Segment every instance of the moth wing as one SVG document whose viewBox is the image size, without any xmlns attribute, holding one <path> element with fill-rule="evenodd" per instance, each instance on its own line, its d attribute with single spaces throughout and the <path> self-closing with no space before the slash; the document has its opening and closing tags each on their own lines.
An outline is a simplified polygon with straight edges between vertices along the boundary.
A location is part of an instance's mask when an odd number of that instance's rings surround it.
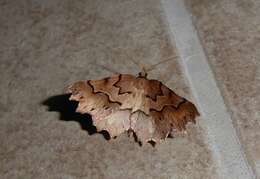
<svg viewBox="0 0 260 179">
<path fill-rule="evenodd" d="M 150 99 L 150 110 L 148 115 L 140 111 L 131 116 L 131 127 L 134 131 L 141 142 L 153 141 L 158 143 L 166 138 L 169 134 L 177 131 L 181 131 L 186 130 L 186 126 L 189 121 L 195 123 L 195 117 L 200 115 L 195 105 L 190 102 L 184 98 L 179 96 L 171 90 L 162 84 L 161 85 L 161 93 L 157 94 L 152 94 L 149 96 L 155 96 L 155 100 Z M 153 89 L 150 86 L 149 89 Z"/>
<path fill-rule="evenodd" d="M 111 102 L 106 94 L 100 93 L 94 93 L 92 88 L 88 81 L 81 81 L 75 83 L 68 87 L 68 93 L 72 93 L 71 94 L 70 100 L 78 101 L 79 103 L 76 111 L 83 114 L 86 113 L 90 114 L 92 117 L 93 123 L 96 127 L 98 131 L 104 130 L 108 131 L 111 137 L 117 136 L 126 131 L 130 128 L 130 110 L 123 110 L 119 109 L 120 104 Z"/>
</svg>

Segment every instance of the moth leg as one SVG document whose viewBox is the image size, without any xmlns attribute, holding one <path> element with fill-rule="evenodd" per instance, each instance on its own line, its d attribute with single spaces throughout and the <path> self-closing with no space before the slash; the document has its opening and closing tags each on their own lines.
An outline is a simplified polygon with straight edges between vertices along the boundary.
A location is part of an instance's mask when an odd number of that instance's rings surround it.
<svg viewBox="0 0 260 179">
<path fill-rule="evenodd" d="M 179 131 L 175 128 L 172 128 L 168 135 L 169 138 L 173 138 L 177 136 L 176 135 L 178 132 Z"/>
<path fill-rule="evenodd" d="M 127 136 L 130 137 L 134 137 L 134 131 L 132 129 L 128 129 L 130 130 L 127 130 Z"/>
<path fill-rule="evenodd" d="M 188 135 L 188 134 L 187 130 L 182 130 L 181 132 L 181 136 L 184 137 Z"/>
</svg>

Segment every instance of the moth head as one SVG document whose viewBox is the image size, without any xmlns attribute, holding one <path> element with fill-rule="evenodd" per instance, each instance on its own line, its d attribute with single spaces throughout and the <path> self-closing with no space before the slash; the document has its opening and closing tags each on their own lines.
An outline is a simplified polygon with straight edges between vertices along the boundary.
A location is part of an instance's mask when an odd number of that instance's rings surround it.
<svg viewBox="0 0 260 179">
<path fill-rule="evenodd" d="M 141 70 L 142 71 L 138 73 L 138 77 L 147 78 L 148 72 L 147 74 L 147 69 L 145 65 L 140 63 L 139 66 Z"/>
<path fill-rule="evenodd" d="M 148 75 L 145 71 L 140 72 L 138 73 L 138 77 L 147 78 L 147 74 Z"/>
</svg>

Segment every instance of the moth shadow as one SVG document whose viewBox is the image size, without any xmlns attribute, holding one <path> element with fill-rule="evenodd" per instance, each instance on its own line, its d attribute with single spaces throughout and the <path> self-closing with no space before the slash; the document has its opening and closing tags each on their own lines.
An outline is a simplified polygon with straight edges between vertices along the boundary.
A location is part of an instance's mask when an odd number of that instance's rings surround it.
<svg viewBox="0 0 260 179">
<path fill-rule="evenodd" d="M 40 104 L 47 106 L 48 106 L 48 111 L 55 111 L 60 113 L 60 115 L 59 120 L 64 121 L 75 121 L 79 123 L 82 129 L 87 131 L 89 135 L 92 135 L 98 133 L 102 134 L 105 139 L 107 140 L 111 139 L 110 138 L 109 134 L 105 131 L 98 132 L 96 128 L 93 124 L 91 116 L 87 114 L 83 114 L 77 113 L 75 111 L 77 107 L 78 103 L 79 102 L 71 101 L 69 100 L 70 94 L 64 94 L 62 95 L 58 95 L 52 96 L 45 100 Z"/>
</svg>

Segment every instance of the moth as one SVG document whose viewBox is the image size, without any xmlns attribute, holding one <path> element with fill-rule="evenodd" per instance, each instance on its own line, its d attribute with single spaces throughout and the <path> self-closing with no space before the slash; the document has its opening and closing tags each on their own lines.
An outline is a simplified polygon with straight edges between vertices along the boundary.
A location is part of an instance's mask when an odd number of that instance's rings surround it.
<svg viewBox="0 0 260 179">
<path fill-rule="evenodd" d="M 129 74 L 118 74 L 99 80 L 89 80 L 76 82 L 68 87 L 67 92 L 71 93 L 70 100 L 79 101 L 76 111 L 83 114 L 88 112 L 92 117 L 93 123 L 96 127 L 98 131 L 106 130 L 112 138 L 114 138 L 124 132 L 131 131 L 135 133 L 139 142 L 143 143 L 150 142 L 159 143 L 167 138 L 168 135 L 177 131 L 186 131 L 186 126 L 189 121 L 195 123 L 195 117 L 200 115 L 195 105 L 186 99 L 180 96 L 159 81 L 152 79 L 147 79 L 147 72 L 141 72 L 136 76 Z"/>
</svg>

